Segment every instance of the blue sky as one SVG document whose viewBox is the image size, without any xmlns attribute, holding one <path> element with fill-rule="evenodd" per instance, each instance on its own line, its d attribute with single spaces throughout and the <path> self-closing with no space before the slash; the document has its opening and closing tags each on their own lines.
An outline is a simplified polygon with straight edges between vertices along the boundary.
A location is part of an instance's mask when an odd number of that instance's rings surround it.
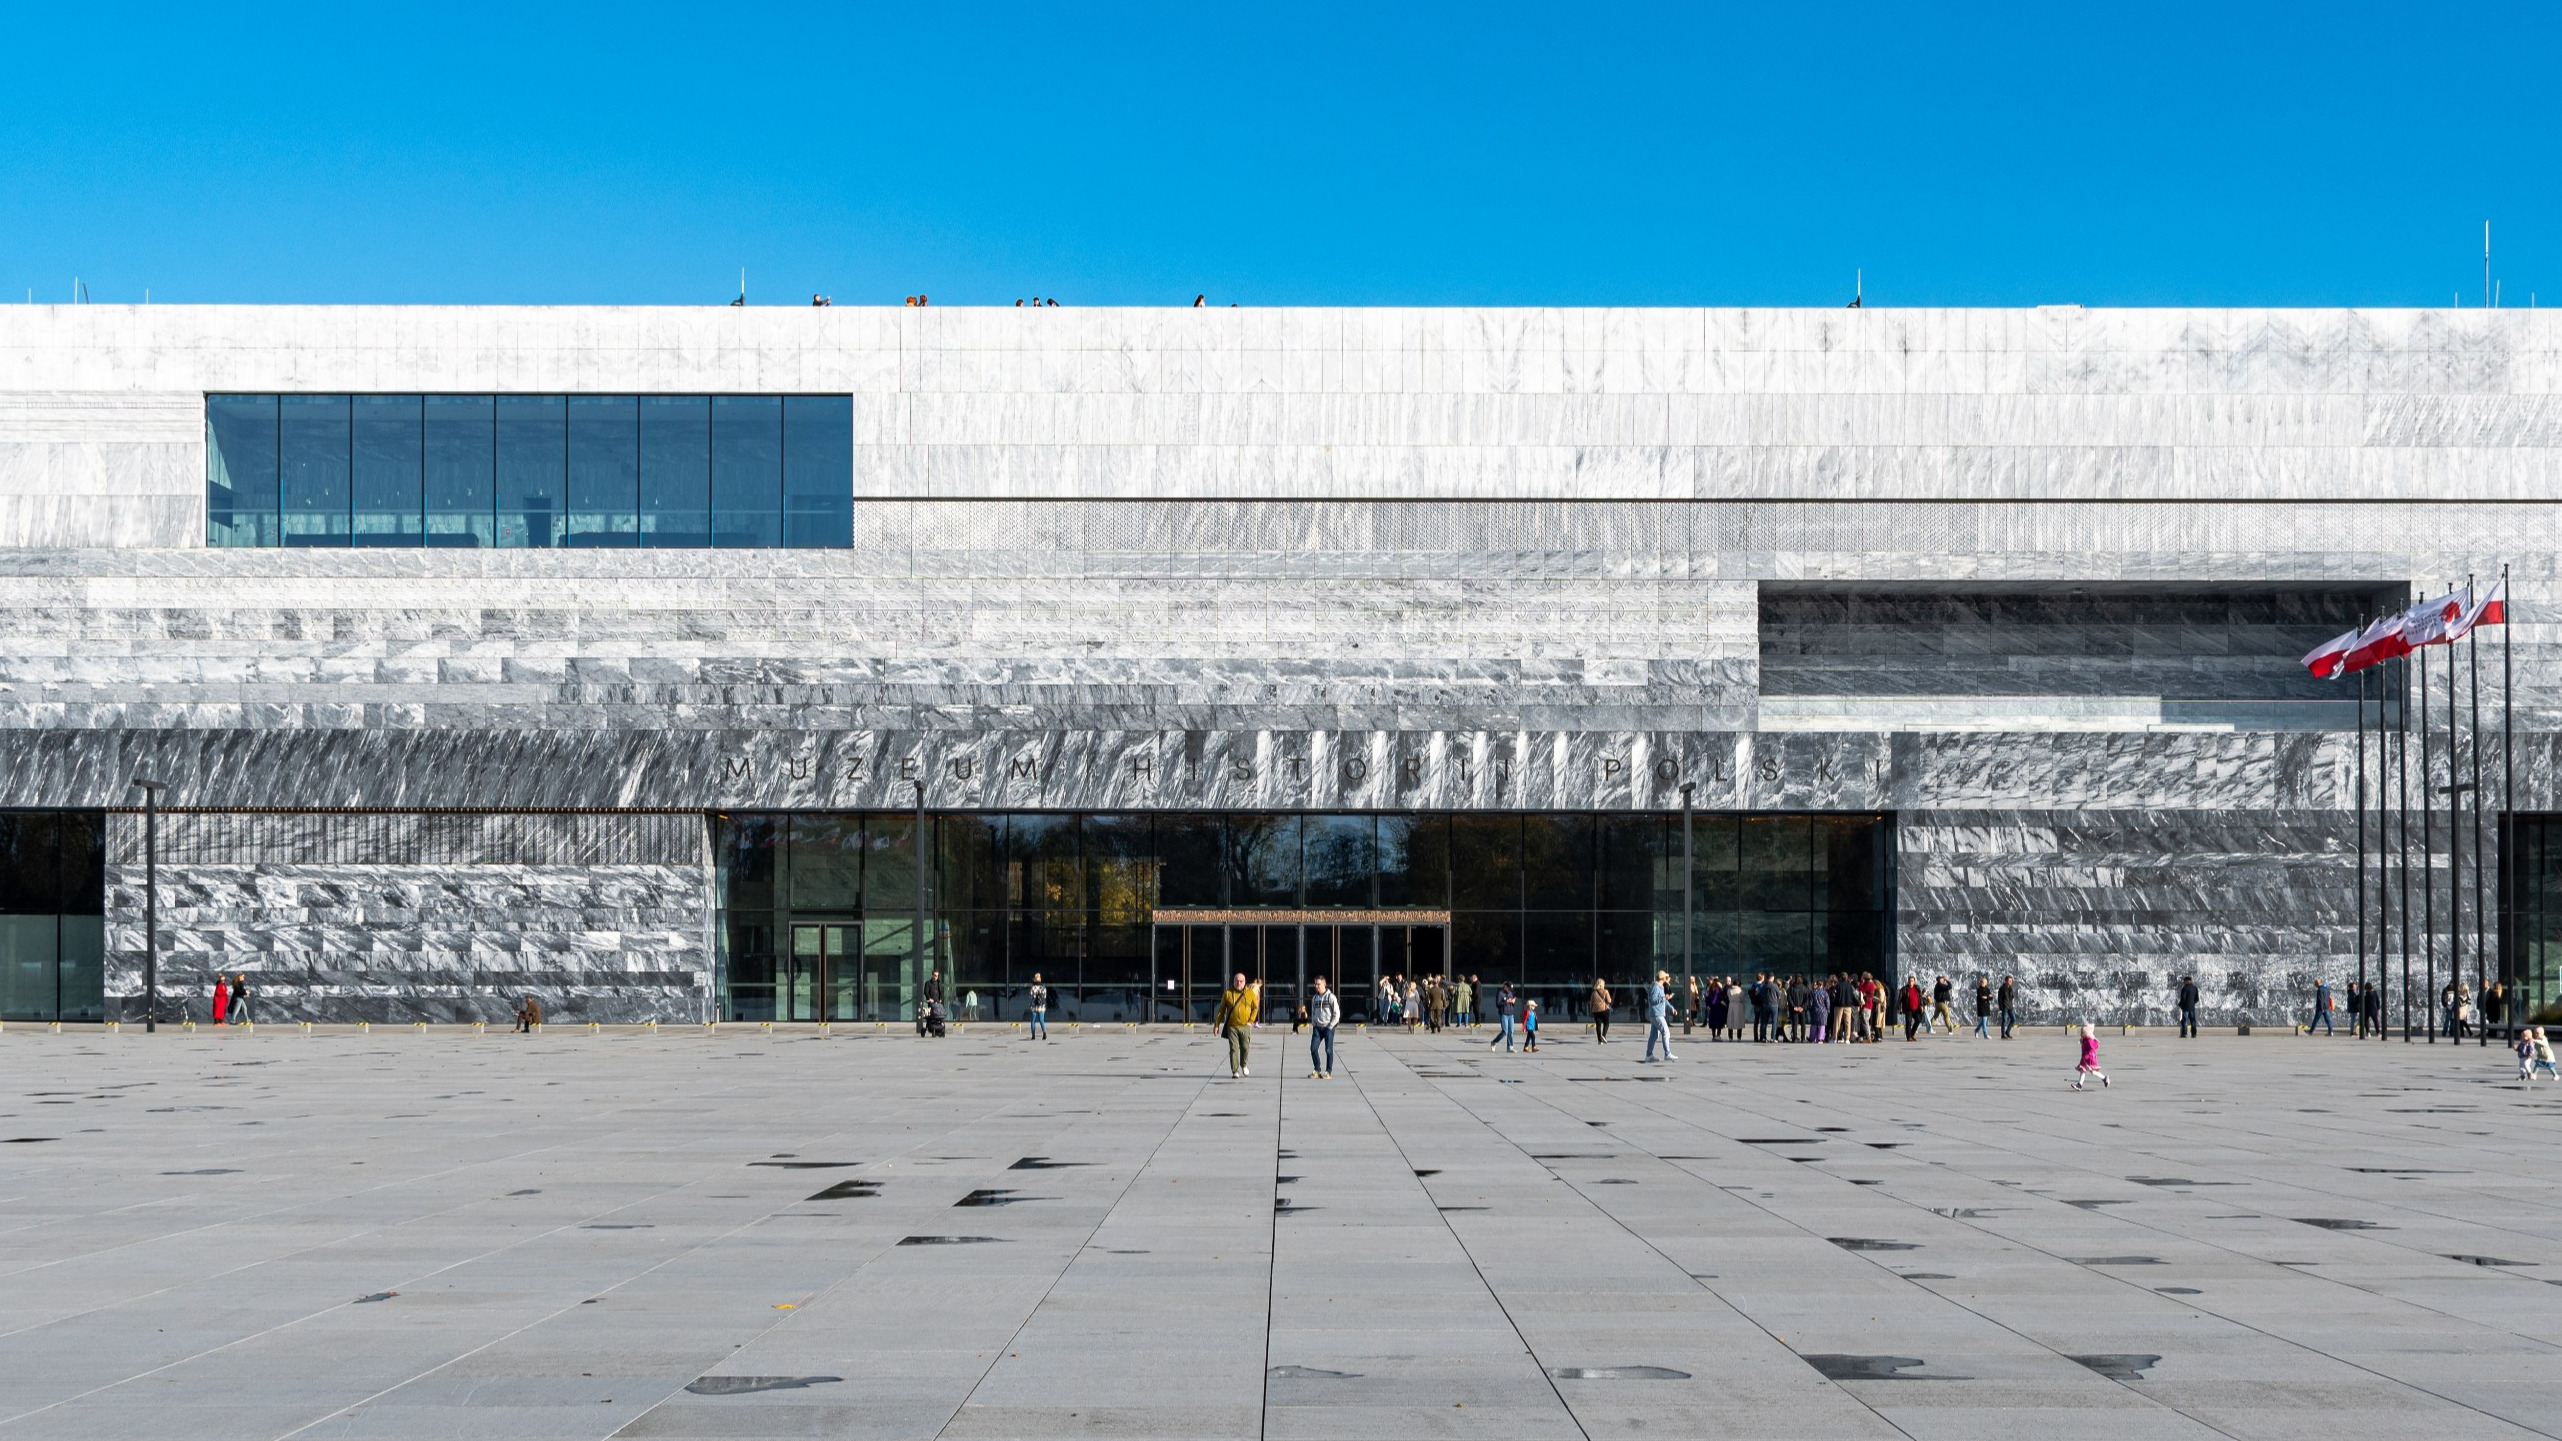
<svg viewBox="0 0 2562 1441">
<path fill-rule="evenodd" d="M 96 301 L 691 303 L 727 300 L 745 267 L 752 301 L 998 303 L 1044 294 L 1071 304 L 1496 304 L 1842 304 L 1863 269 L 1871 304 L 2481 304 L 2481 222 L 2491 220 L 2503 304 L 2562 303 L 2562 89 L 2550 80 L 2562 7 L 2295 5 L 1623 5 L 1195 6 L 19 6 L 0 13 L 11 61 L 0 81 L 0 296 L 62 301 L 78 275 Z"/>
</svg>

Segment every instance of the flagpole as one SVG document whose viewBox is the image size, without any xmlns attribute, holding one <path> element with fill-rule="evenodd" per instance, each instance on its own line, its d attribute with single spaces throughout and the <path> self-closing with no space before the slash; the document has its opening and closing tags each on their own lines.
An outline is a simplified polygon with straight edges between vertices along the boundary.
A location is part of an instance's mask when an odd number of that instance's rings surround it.
<svg viewBox="0 0 2562 1441">
<path fill-rule="evenodd" d="M 2518 903 L 2519 876 L 2512 860 L 2517 834 L 2513 770 L 2513 725 L 2511 643 L 2513 623 L 2505 612 L 2514 604 L 2507 589 L 2510 566 L 2504 562 L 2499 594 L 2502 602 L 2502 645 L 2503 774 L 2504 794 L 2500 829 L 2504 903 L 2513 915 Z M 2503 924 L 2503 975 L 2512 974 L 2516 950 L 2509 937 L 2515 926 Z M 2523 1001 L 2523 995 L 2511 994 L 2512 1007 Z"/>
<path fill-rule="evenodd" d="M 2366 700 L 2369 687 L 2366 670 L 2360 670 L 2357 712 L 2356 788 L 2355 794 L 2357 861 L 2356 911 L 2357 919 L 2357 1003 L 2362 1011 L 2367 959 L 2366 945 L 2367 919 L 2366 772 Z"/>
<path fill-rule="evenodd" d="M 2463 789 L 2458 737 L 2461 707 L 2457 689 L 2457 657 L 2451 640 L 2447 643 L 2446 752 L 2448 783 L 2443 792 L 2449 796 L 2449 986 L 2461 992 L 2464 930 L 2462 920 L 2464 837 L 2462 815 Z M 2461 1011 L 2449 1039 L 2452 1044 L 2461 1044 Z"/>
<path fill-rule="evenodd" d="M 2466 634 L 2470 698 L 2471 819 L 2474 857 L 2473 881 L 2475 906 L 2474 957 L 2476 972 L 2476 993 L 2484 1022 L 2476 1044 L 2487 1047 L 2489 1038 L 2488 969 L 2485 951 L 2486 934 L 2484 879 L 2485 852 L 2482 824 L 2482 778 L 2480 720 L 2480 680 L 2477 627 L 2469 626 Z M 2481 603 L 2477 596 L 2469 602 L 2477 611 Z M 2475 581 L 2468 576 L 2468 593 Z"/>
<path fill-rule="evenodd" d="M 2420 739 L 2422 817 L 2421 838 L 2421 879 L 2423 910 L 2421 933 L 2424 979 L 2424 998 L 2433 1008 L 2440 997 L 2435 975 L 2434 882 L 2433 785 L 2425 650 L 2424 646 L 2416 652 L 2419 661 L 2417 690 L 2419 701 L 2418 724 Z M 2427 1042 L 2434 1045 L 2440 1020 L 2432 1009 Z"/>
<path fill-rule="evenodd" d="M 2410 1006 L 2413 958 L 2411 924 L 2409 794 L 2408 759 L 2412 661 L 2408 653 L 2400 659 L 2400 683 L 2397 693 L 2396 773 L 2399 796 L 2397 807 L 2398 825 L 2397 863 L 2400 891 L 2400 953 L 2402 971 L 2399 1007 L 2405 1044 L 2411 1043 Z"/>
</svg>

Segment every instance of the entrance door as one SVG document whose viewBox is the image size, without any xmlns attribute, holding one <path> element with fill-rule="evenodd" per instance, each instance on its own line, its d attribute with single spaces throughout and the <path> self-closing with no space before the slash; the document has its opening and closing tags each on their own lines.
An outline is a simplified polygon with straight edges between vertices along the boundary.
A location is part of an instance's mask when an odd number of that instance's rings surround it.
<svg viewBox="0 0 2562 1441">
<path fill-rule="evenodd" d="M 790 941 L 777 982 L 776 1018 L 789 1021 L 851 1021 L 859 1018 L 857 1007 L 854 925 L 839 923 L 798 923 L 791 926 Z"/>
</svg>

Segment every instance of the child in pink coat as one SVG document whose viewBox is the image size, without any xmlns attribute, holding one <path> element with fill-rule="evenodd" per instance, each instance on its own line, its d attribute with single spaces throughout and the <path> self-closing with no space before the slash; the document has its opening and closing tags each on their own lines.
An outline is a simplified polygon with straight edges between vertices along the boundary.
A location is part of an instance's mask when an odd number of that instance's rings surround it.
<svg viewBox="0 0 2562 1441">
<path fill-rule="evenodd" d="M 2077 1091 L 2084 1090 L 2086 1077 L 2096 1076 L 2103 1088 L 2109 1087 L 2108 1079 L 2100 1069 L 2098 1061 L 2098 1044 L 2093 1026 L 2085 1024 L 2080 1027 L 2080 1056 L 2072 1088 Z"/>
</svg>

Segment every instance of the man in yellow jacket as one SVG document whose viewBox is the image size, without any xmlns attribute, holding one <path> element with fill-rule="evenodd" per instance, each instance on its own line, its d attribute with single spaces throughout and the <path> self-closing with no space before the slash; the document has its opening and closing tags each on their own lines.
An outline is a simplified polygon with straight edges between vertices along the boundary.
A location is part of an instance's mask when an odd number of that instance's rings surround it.
<svg viewBox="0 0 2562 1441">
<path fill-rule="evenodd" d="M 1218 1029 L 1227 1041 L 1232 1078 L 1248 1074 L 1250 1031 L 1259 1014 L 1259 995 L 1248 983 L 1244 973 L 1237 973 L 1218 1001 L 1213 1017 Z"/>
</svg>

